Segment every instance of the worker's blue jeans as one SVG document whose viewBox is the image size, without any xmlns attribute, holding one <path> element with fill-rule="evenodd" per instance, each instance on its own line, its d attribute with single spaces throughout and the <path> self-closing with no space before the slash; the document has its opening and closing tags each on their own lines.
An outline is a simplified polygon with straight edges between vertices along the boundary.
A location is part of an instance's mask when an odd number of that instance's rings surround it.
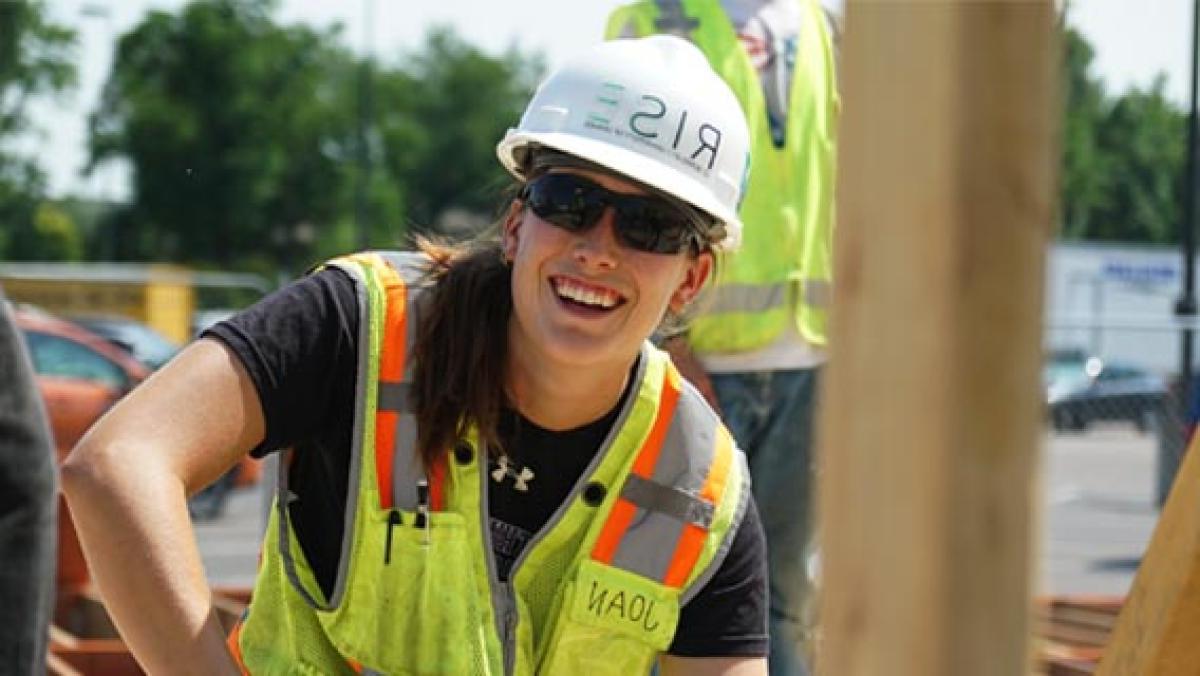
<svg viewBox="0 0 1200 676">
<path fill-rule="evenodd" d="M 55 571 L 56 513 L 55 458 L 41 400 L 34 384 L 28 359 L 20 336 L 13 324 L 3 297 L 0 292 L 0 674 L 45 674 L 48 630 L 52 608 Z"/>
<path fill-rule="evenodd" d="M 811 545 L 814 459 L 812 449 L 813 425 L 820 368 L 796 370 L 714 374 L 710 375 L 727 426 L 748 458 L 754 494 L 767 538 L 770 581 L 770 674 L 793 676 L 808 674 L 813 593 L 807 563 Z"/>
</svg>

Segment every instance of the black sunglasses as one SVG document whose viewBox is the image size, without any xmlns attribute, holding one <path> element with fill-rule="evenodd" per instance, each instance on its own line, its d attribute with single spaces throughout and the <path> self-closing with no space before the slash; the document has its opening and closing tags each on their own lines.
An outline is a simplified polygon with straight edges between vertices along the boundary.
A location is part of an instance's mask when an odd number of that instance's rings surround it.
<svg viewBox="0 0 1200 676">
<path fill-rule="evenodd" d="M 601 218 L 606 208 L 611 206 L 615 210 L 614 230 L 620 244 L 635 250 L 661 254 L 676 254 L 690 247 L 700 250 L 703 239 L 697 228 L 696 218 L 661 197 L 649 195 L 632 195 L 613 192 L 579 175 L 568 173 L 548 173 L 530 181 L 522 189 L 520 197 L 539 218 L 571 232 L 581 232 L 595 225 Z"/>
</svg>

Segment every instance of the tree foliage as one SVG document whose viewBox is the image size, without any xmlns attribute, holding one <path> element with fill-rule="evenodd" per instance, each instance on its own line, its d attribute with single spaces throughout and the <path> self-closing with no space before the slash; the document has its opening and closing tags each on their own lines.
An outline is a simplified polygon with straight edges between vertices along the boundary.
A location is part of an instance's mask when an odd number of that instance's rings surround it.
<svg viewBox="0 0 1200 676">
<path fill-rule="evenodd" d="M 378 89 L 378 115 L 383 168 L 407 198 L 409 221 L 419 230 L 435 229 L 441 217 L 450 209 L 461 209 L 484 214 L 494 207 L 498 190 L 508 179 L 496 159 L 494 147 L 509 126 L 515 125 L 545 66 L 539 57 L 530 58 L 512 50 L 499 58 L 490 57 L 462 41 L 447 27 L 432 28 L 421 51 L 405 58 L 399 68 L 380 75 Z"/>
<path fill-rule="evenodd" d="M 334 35 L 297 27 L 281 28 L 270 19 L 274 4 L 264 0 L 216 0 L 189 4 L 178 15 L 155 10 L 119 42 L 114 67 L 103 92 L 102 105 L 91 121 L 93 162 L 115 155 L 125 156 L 134 164 L 134 200 L 129 211 L 111 223 L 126 244 L 119 257 L 223 264 L 283 261 L 307 248 L 306 231 L 336 221 L 347 212 L 349 169 L 353 139 L 352 120 L 345 104 L 353 57 L 335 44 Z"/>
<path fill-rule="evenodd" d="M 103 236 L 120 235 L 125 245 L 119 257 L 293 269 L 360 244 L 355 214 L 360 207 L 369 225 L 368 245 L 400 246 L 408 222 L 428 230 L 450 209 L 482 210 L 491 198 L 484 195 L 503 176 L 492 151 L 504 128 L 515 121 L 539 71 L 541 62 L 512 53 L 496 58 L 486 56 L 443 28 L 431 33 L 422 51 L 408 56 L 396 67 L 365 64 L 338 44 L 339 31 L 280 26 L 273 20 L 274 3 L 268 0 L 200 0 L 175 13 L 153 12 L 121 40 L 100 109 L 92 118 L 93 161 L 115 156 L 128 157 L 134 168 L 134 199 L 130 209 L 112 220 Z M 358 133 L 363 104 L 370 104 L 365 133 Z M 368 163 L 364 171 L 359 160 L 360 138 Z"/>
<path fill-rule="evenodd" d="M 47 236 L 44 228 L 39 228 L 37 217 L 44 204 L 44 175 L 32 159 L 12 151 L 12 142 L 20 135 L 34 132 L 29 119 L 28 103 L 34 96 L 62 92 L 74 84 L 75 72 L 72 57 L 75 37 L 73 31 L 48 21 L 44 4 L 33 0 L 18 0 L 14 2 L 0 2 L 0 258 L 32 260 L 60 258 L 76 250 L 69 247 L 64 251 L 58 244 L 60 235 L 77 240 L 78 233 L 70 219 L 58 221 L 53 235 Z"/>
<path fill-rule="evenodd" d="M 1181 217 L 1182 183 L 1187 141 L 1187 115 L 1165 97 L 1165 78 L 1160 74 L 1149 89 L 1129 91 L 1117 97 L 1107 96 L 1100 80 L 1091 71 L 1094 52 L 1083 36 L 1069 27 L 1063 31 L 1065 96 L 1066 103 L 1063 130 L 1062 199 L 1062 237 L 1071 240 L 1165 243 L 1177 241 Z"/>
</svg>

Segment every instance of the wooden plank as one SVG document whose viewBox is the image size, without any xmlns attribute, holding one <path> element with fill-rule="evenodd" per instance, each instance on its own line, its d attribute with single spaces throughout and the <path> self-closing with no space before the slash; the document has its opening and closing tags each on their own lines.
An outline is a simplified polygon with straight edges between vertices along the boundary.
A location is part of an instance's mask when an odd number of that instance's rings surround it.
<svg viewBox="0 0 1200 676">
<path fill-rule="evenodd" d="M 81 672 L 77 670 L 63 659 L 53 653 L 49 653 L 47 656 L 46 671 L 49 676 L 84 676 Z"/>
<path fill-rule="evenodd" d="M 1098 672 L 1101 676 L 1154 676 L 1195 675 L 1200 666 L 1200 456 L 1198 437 L 1193 439 L 1163 509 L 1137 573 Z"/>
<path fill-rule="evenodd" d="M 1037 453 L 1041 442 L 1040 372 L 1043 261 L 1055 214 L 1057 53 L 1052 2 L 853 2 L 846 16 L 837 245 L 831 351 L 821 423 L 821 515 L 823 586 L 817 672 L 845 676 L 1007 676 L 1030 672 L 1032 524 Z"/>
</svg>

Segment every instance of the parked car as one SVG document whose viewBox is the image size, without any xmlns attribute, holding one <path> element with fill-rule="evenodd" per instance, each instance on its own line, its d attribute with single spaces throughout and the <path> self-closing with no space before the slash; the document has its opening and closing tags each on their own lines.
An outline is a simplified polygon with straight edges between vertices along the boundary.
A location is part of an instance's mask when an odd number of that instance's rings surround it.
<svg viewBox="0 0 1200 676">
<path fill-rule="evenodd" d="M 105 339 L 61 318 L 28 307 L 16 306 L 14 313 L 15 323 L 22 332 L 32 360 L 38 386 L 42 394 L 61 460 L 99 416 L 149 375 L 150 369 Z"/>
<path fill-rule="evenodd" d="M 130 353 L 133 357 L 152 370 L 156 370 L 172 358 L 179 351 L 180 347 L 152 328 L 143 323 L 129 318 L 109 315 L 97 316 L 71 316 L 71 320 Z"/>
<path fill-rule="evenodd" d="M 1167 384 L 1163 378 L 1133 364 L 1108 361 L 1095 357 L 1080 359 L 1077 353 L 1067 358 L 1048 360 L 1044 373 L 1048 411 L 1051 423 L 1056 430 L 1079 431 L 1096 421 L 1129 421 L 1142 431 L 1148 430 L 1164 404 L 1167 394 Z"/>
</svg>

